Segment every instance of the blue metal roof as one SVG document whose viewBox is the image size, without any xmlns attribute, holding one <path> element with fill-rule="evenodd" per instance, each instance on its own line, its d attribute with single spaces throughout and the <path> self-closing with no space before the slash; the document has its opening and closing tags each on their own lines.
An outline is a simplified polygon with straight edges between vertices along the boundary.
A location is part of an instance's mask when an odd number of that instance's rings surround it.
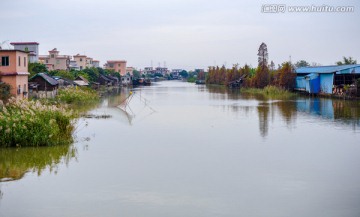
<svg viewBox="0 0 360 217">
<path fill-rule="evenodd" d="M 360 64 L 355 64 L 353 65 L 338 65 L 326 66 L 308 67 L 301 67 L 296 69 L 295 72 L 298 73 L 328 73 L 345 74 L 356 73 L 360 73 Z"/>
</svg>

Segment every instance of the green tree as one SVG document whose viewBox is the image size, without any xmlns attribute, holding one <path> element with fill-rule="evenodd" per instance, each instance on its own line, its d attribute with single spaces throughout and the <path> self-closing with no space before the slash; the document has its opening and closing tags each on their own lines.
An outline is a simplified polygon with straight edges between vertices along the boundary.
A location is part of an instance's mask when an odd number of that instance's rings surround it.
<svg viewBox="0 0 360 217">
<path fill-rule="evenodd" d="M 141 76 L 140 72 L 139 71 L 134 69 L 133 72 L 133 77 L 136 78 L 140 78 Z"/>
<path fill-rule="evenodd" d="M 182 76 L 180 77 L 186 78 L 190 75 L 189 74 L 186 70 L 182 70 L 179 74 Z"/>
<path fill-rule="evenodd" d="M 296 68 L 305 67 L 307 67 L 311 65 L 307 62 L 308 61 L 302 60 L 299 61 L 295 63 Z"/>
<path fill-rule="evenodd" d="M 48 73 L 48 71 L 46 65 L 43 65 L 45 64 L 34 62 L 36 63 L 30 63 L 29 61 L 28 68 L 28 72 L 30 73 L 29 77 L 31 77 L 37 74 L 38 73 L 39 73 L 43 72 Z"/>
<path fill-rule="evenodd" d="M 75 77 L 74 71 L 58 70 L 52 70 L 54 71 L 50 71 L 48 74 L 52 76 L 58 76 L 62 78 L 71 79 L 69 80 L 74 80 L 76 76 Z"/>
<path fill-rule="evenodd" d="M 357 61 L 355 60 L 351 57 L 345 58 L 347 57 L 343 56 L 343 62 L 341 61 L 336 62 L 337 65 L 348 65 L 357 64 Z"/>
</svg>

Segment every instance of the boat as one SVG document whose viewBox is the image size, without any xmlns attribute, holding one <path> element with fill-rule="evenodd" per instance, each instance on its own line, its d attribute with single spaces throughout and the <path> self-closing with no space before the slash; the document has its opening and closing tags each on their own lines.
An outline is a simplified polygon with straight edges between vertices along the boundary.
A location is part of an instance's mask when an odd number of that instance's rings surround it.
<svg viewBox="0 0 360 217">
<path fill-rule="evenodd" d="M 205 80 L 197 80 L 196 79 L 195 84 L 201 85 L 205 84 Z"/>
</svg>

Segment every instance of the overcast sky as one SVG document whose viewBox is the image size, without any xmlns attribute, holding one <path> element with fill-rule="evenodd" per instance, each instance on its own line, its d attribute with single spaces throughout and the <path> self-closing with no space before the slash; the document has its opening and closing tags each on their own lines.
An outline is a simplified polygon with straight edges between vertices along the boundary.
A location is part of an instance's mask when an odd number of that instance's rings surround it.
<svg viewBox="0 0 360 217">
<path fill-rule="evenodd" d="M 206 68 L 211 65 L 225 65 L 230 68 L 235 63 L 257 65 L 257 51 L 261 43 L 265 42 L 268 46 L 269 60 L 273 60 L 276 65 L 288 60 L 290 55 L 293 62 L 303 59 L 309 62 L 316 62 L 324 65 L 333 64 L 344 56 L 352 56 L 360 62 L 360 2 L 355 0 L 335 1 L 267 1 L 249 0 L 245 1 L 233 0 L 75 0 L 0 0 L 0 42 L 7 40 L 14 42 L 36 41 L 40 43 L 40 54 L 45 55 L 50 50 L 56 47 L 63 55 L 85 54 L 99 60 L 104 64 L 106 60 L 123 59 L 128 60 L 128 65 L 140 68 L 153 65 L 154 67 L 165 62 L 167 67 L 191 69 L 196 68 Z M 320 12 L 304 13 L 262 13 L 262 5 L 271 3 L 304 6 L 311 5 L 319 6 L 323 5 L 336 6 L 355 6 L 355 11 L 351 13 Z"/>
</svg>

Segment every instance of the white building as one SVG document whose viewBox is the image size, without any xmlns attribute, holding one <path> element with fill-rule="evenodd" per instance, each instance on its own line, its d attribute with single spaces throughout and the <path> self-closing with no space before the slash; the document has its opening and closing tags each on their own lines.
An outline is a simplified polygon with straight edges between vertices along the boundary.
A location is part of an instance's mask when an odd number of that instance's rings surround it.
<svg viewBox="0 0 360 217">
<path fill-rule="evenodd" d="M 37 42 L 12 42 L 9 44 L 13 45 L 15 50 L 19 50 L 23 51 L 28 52 L 29 62 L 33 63 L 39 61 L 39 51 L 38 46 L 39 48 L 39 43 Z"/>
</svg>

